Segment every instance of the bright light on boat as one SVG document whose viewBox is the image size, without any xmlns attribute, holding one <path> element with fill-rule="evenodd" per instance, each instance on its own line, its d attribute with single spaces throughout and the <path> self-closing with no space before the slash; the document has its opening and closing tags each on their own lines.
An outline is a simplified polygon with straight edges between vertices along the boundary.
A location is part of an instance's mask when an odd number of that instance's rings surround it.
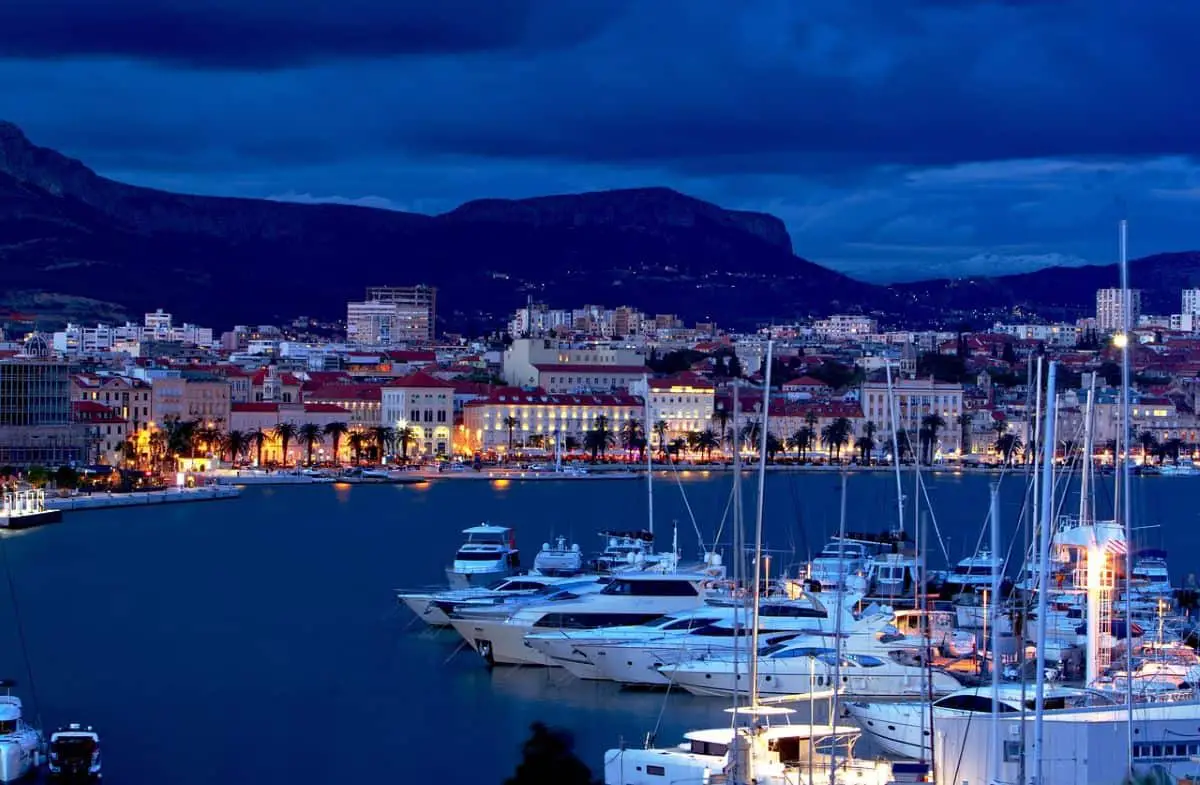
<svg viewBox="0 0 1200 785">
<path fill-rule="evenodd" d="M 1128 343 L 1127 336 L 1123 333 L 1119 333 L 1113 336 L 1113 345 L 1118 348 L 1125 348 Z"/>
</svg>

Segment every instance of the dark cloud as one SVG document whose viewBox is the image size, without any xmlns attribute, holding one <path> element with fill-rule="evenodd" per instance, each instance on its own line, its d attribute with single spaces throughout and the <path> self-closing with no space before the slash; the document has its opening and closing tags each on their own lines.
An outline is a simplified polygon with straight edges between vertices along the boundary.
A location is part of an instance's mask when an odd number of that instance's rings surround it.
<svg viewBox="0 0 1200 785">
<path fill-rule="evenodd" d="M 871 278 L 941 265 L 1109 258 L 1114 205 L 1123 198 L 1158 251 L 1200 245 L 1191 217 L 1200 201 L 1200 173 L 1196 166 L 1200 106 L 1189 100 L 1200 57 L 1192 32 L 1200 27 L 1200 5 L 1163 0 L 965 2 L 961 0 L 798 2 L 794 0 L 477 0 L 317 2 L 8 0 L 0 4 L 0 116 L 19 122 L 37 142 L 59 148 L 114 176 L 177 190 L 373 203 L 434 212 L 470 198 L 663 184 L 737 208 L 770 210 L 786 220 L 800 252 Z"/>
<path fill-rule="evenodd" d="M 301 65 L 326 59 L 431 54 L 456 54 L 568 45 L 585 39 L 623 6 L 624 0 L 572 0 L 567 3 L 530 0 L 289 0 L 7 0 L 0 4 L 0 56 L 12 58 L 51 58 L 99 56 L 127 57 L 185 66 L 224 68 L 273 68 Z"/>
</svg>

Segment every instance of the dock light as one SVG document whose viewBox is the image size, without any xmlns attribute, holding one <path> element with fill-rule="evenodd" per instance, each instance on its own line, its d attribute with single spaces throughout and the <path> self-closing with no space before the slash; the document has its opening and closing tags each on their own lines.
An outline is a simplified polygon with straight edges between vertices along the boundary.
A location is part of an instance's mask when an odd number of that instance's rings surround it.
<svg viewBox="0 0 1200 785">
<path fill-rule="evenodd" d="M 1127 347 L 1128 343 L 1128 338 L 1126 334 L 1122 333 L 1118 333 L 1112 338 L 1113 345 L 1118 348 L 1123 349 Z"/>
</svg>

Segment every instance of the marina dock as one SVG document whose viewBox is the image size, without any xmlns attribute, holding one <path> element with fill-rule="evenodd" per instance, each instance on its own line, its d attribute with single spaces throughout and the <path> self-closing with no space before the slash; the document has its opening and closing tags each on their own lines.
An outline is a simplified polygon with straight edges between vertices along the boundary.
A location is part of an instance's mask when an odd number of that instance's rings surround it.
<svg viewBox="0 0 1200 785">
<path fill-rule="evenodd" d="M 101 493 L 46 499 L 45 505 L 47 509 L 59 511 L 76 511 L 159 504 L 208 501 L 237 498 L 242 491 L 235 487 L 211 485 L 194 488 L 184 488 L 155 491 L 123 493 Z"/>
</svg>

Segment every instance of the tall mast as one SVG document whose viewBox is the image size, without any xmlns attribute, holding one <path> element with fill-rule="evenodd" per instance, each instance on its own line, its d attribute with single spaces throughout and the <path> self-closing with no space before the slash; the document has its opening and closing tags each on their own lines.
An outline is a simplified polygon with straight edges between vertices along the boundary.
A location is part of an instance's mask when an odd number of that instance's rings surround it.
<svg viewBox="0 0 1200 785">
<path fill-rule="evenodd" d="M 650 436 L 652 429 L 650 397 L 650 385 L 648 375 L 644 375 L 643 380 L 645 388 L 644 407 L 644 416 L 645 420 L 643 431 L 646 447 L 647 492 L 648 496 L 648 532 L 653 536 L 654 528 L 653 489 L 652 472 L 652 455 L 653 451 Z"/>
<path fill-rule="evenodd" d="M 1093 529 L 1092 544 L 1087 550 L 1086 621 L 1086 653 L 1085 686 L 1091 686 L 1100 675 L 1100 630 L 1101 622 L 1100 571 L 1104 568 L 1095 561 L 1107 558 L 1096 548 L 1097 540 Z M 1081 526 L 1094 525 L 1094 512 L 1091 508 L 1091 459 L 1093 448 L 1093 401 L 1095 384 L 1093 375 L 1087 393 L 1084 421 L 1084 459 L 1081 475 L 1079 520 Z"/>
<path fill-rule="evenodd" d="M 1042 398 L 1043 358 L 1039 355 L 1036 362 L 1036 375 L 1031 364 L 1030 377 L 1034 386 L 1030 394 L 1035 402 L 1032 417 L 1033 434 L 1032 467 L 1032 488 L 1031 511 L 1024 530 L 1026 534 L 1025 553 L 1033 555 L 1032 543 L 1040 525 L 1040 476 L 1038 471 L 1039 454 L 1036 448 L 1040 441 Z M 1019 730 L 1021 753 L 1018 764 L 1019 774 L 1018 781 L 1022 783 L 1027 782 L 1026 767 L 1026 725 L 1025 721 L 1027 680 L 1022 677 L 1021 684 L 1021 719 Z M 1021 661 L 1024 668 L 1026 647 L 1028 638 L 1027 612 L 1021 626 Z M 1032 577 L 1026 568 L 1026 579 L 1028 585 L 1031 581 Z"/>
<path fill-rule="evenodd" d="M 839 548 L 838 553 L 840 573 L 843 577 L 836 600 L 834 637 L 835 643 L 834 674 L 833 682 L 834 686 L 830 709 L 830 724 L 835 726 L 839 712 L 840 665 L 843 654 L 842 626 L 843 606 L 847 583 L 844 578 L 848 575 L 845 569 L 844 556 L 847 516 L 847 497 L 848 471 L 844 466 L 841 471 L 841 489 L 839 527 Z M 830 750 L 831 785 L 835 785 L 835 778 L 837 770 L 836 759 L 836 745 L 831 745 Z M 810 674 L 810 695 L 812 681 Z"/>
<path fill-rule="evenodd" d="M 1036 675 L 1033 755 L 1036 775 L 1034 779 L 1035 785 L 1043 785 L 1043 734 L 1045 678 L 1045 661 L 1047 598 L 1049 587 L 1049 564 L 1050 532 L 1053 513 L 1053 462 L 1055 446 L 1055 418 L 1051 413 L 1056 393 L 1056 363 L 1050 360 L 1048 367 L 1046 401 L 1047 409 L 1044 428 L 1042 477 L 1038 556 L 1039 572 L 1038 594 L 1037 599 L 1038 615 L 1036 652 Z"/>
<path fill-rule="evenodd" d="M 767 340 L 766 371 L 764 375 L 763 405 L 761 422 L 759 467 L 757 488 L 755 546 L 753 596 L 753 613 L 751 631 L 750 666 L 750 704 L 752 708 L 758 706 L 758 655 L 760 598 L 762 591 L 762 553 L 765 477 L 766 464 L 773 341 Z"/>
<path fill-rule="evenodd" d="M 1126 619 L 1126 691 L 1128 772 L 1133 775 L 1133 678 L 1131 588 L 1133 542 L 1132 537 L 1131 472 L 1130 462 L 1131 426 L 1130 406 L 1131 388 L 1131 375 L 1130 360 L 1132 336 L 1131 292 L 1129 286 L 1127 251 L 1127 223 L 1123 218 L 1119 225 L 1119 244 L 1120 278 L 1122 294 L 1122 332 L 1124 339 L 1122 343 L 1122 407 L 1121 426 L 1126 447 L 1120 475 L 1123 481 L 1122 512 L 1125 542 L 1125 576 L 1124 587 Z"/>
<path fill-rule="evenodd" d="M 992 699 L 991 722 L 990 778 L 992 783 L 1000 782 L 1001 755 L 1002 745 L 999 717 L 1000 661 L 998 625 L 1001 617 L 1000 608 L 1000 597 L 1003 563 L 1000 559 L 1000 528 L 999 482 L 992 482 L 990 486 L 990 522 L 991 556 L 995 565 L 992 576 L 990 617 L 988 621 L 991 634 L 991 681 Z"/>
<path fill-rule="evenodd" d="M 885 367 L 887 383 L 888 415 L 891 421 L 891 431 L 893 462 L 897 491 L 897 519 L 900 532 L 904 531 L 904 497 L 902 487 L 902 478 L 898 436 L 899 422 L 898 404 L 894 393 L 890 360 L 885 360 Z"/>
<path fill-rule="evenodd" d="M 738 589 L 744 588 L 745 563 L 741 489 L 741 464 L 739 444 L 739 389 L 735 381 L 732 398 L 732 441 L 734 454 L 733 469 L 733 518 L 734 586 Z M 736 599 L 733 606 L 734 624 L 734 670 L 735 682 L 733 694 L 734 719 L 736 725 L 740 682 L 739 655 L 739 643 L 742 637 L 740 630 L 744 627 L 743 605 L 740 599 Z"/>
</svg>

